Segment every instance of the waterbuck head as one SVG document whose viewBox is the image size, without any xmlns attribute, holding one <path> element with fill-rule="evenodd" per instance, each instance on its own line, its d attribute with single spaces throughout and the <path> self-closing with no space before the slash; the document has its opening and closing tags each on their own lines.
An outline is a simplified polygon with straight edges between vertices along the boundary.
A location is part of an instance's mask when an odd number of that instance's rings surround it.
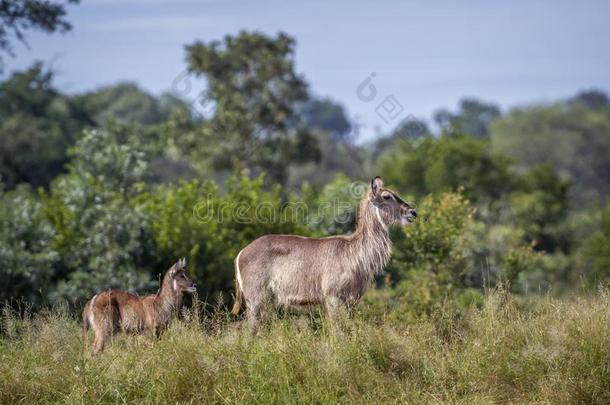
<svg viewBox="0 0 610 405">
<path fill-rule="evenodd" d="M 416 210 L 411 207 L 408 203 L 403 200 L 393 191 L 384 187 L 381 177 L 377 176 L 371 180 L 371 201 L 378 210 L 382 222 L 387 226 L 398 224 L 406 225 L 412 223 L 415 219 L 417 215 Z"/>
<path fill-rule="evenodd" d="M 182 258 L 176 263 L 172 267 L 169 272 L 169 276 L 172 281 L 172 287 L 174 292 L 181 293 L 185 292 L 194 293 L 196 290 L 196 285 L 188 276 L 186 272 L 186 259 Z"/>
</svg>

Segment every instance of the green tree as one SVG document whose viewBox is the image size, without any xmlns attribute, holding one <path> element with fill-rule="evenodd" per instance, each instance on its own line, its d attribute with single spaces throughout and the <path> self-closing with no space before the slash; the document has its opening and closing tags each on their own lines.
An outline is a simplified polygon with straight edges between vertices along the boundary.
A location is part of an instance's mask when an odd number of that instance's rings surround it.
<svg viewBox="0 0 610 405">
<path fill-rule="evenodd" d="M 472 259 L 472 235 L 474 223 L 472 206 L 461 194 L 445 193 L 437 196 L 428 196 L 419 203 L 418 212 L 426 216 L 426 221 L 420 220 L 393 233 L 394 249 L 388 271 L 393 281 L 399 283 L 395 292 L 396 299 L 405 304 L 411 314 L 429 314 L 443 305 L 445 299 L 454 297 L 468 285 L 468 276 L 474 269 Z"/>
<path fill-rule="evenodd" d="M 392 133 L 391 138 L 392 139 L 402 138 L 407 139 L 417 139 L 427 135 L 430 135 L 431 133 L 426 123 L 424 121 L 414 118 L 404 120 L 396 127 Z"/>
<path fill-rule="evenodd" d="M 135 291 L 150 286 L 150 269 L 144 265 L 150 238 L 147 218 L 143 209 L 132 200 L 144 191 L 144 182 L 148 177 L 148 158 L 142 148 L 132 142 L 139 137 L 133 135 L 125 139 L 110 131 L 88 130 L 72 151 L 72 157 L 67 174 L 59 177 L 53 183 L 49 193 L 43 196 L 46 214 L 55 228 L 54 248 L 61 254 L 60 280 L 52 298 L 83 299 L 102 289 L 113 287 Z"/>
<path fill-rule="evenodd" d="M 552 105 L 515 109 L 491 125 L 493 151 L 509 155 L 515 160 L 515 168 L 520 172 L 524 172 L 531 168 L 544 163 L 551 165 L 560 176 L 565 176 L 571 183 L 569 198 L 572 203 L 572 208 L 580 209 L 596 202 L 602 202 L 610 192 L 610 171 L 608 171 L 608 157 L 610 153 L 610 106 L 598 101 L 594 102 L 595 107 L 591 107 L 589 103 L 572 101 L 562 102 Z"/>
<path fill-rule="evenodd" d="M 351 141 L 351 132 L 352 126 L 348 118 L 345 110 L 343 106 L 328 98 L 321 98 L 323 99 L 314 98 L 298 105 L 296 113 L 299 120 L 302 120 L 303 125 L 310 128 L 321 130 L 328 133 L 336 143 L 345 143 Z"/>
<path fill-rule="evenodd" d="M 559 249 L 565 251 L 570 248 L 569 242 L 558 227 L 565 219 L 568 213 L 568 200 L 567 195 L 570 183 L 559 178 L 550 165 L 540 165 L 532 168 L 523 176 L 516 177 L 515 191 L 510 194 L 507 199 L 511 212 L 514 217 L 514 222 L 519 228 L 524 230 L 528 242 L 533 243 L 537 250 L 553 252 Z"/>
<path fill-rule="evenodd" d="M 172 262 L 175 258 L 184 256 L 188 258 L 189 272 L 197 282 L 199 291 L 209 297 L 232 290 L 234 281 L 234 267 L 233 260 L 241 249 L 258 237 L 270 233 L 288 233 L 307 234 L 308 232 L 299 219 L 299 210 L 282 199 L 282 189 L 278 186 L 271 191 L 265 191 L 263 187 L 263 177 L 252 179 L 243 174 L 235 173 L 228 179 L 225 187 L 220 188 L 211 182 L 202 183 L 196 180 L 158 188 L 151 193 L 142 195 L 139 199 L 146 201 L 145 208 L 153 234 L 155 259 L 159 266 Z"/>
<path fill-rule="evenodd" d="M 610 284 L 610 199 L 601 213 L 601 221 L 599 230 L 584 242 L 581 253 L 583 254 L 586 262 L 584 270 L 586 280 L 591 286 L 596 287 L 600 284 L 605 285 Z"/>
<path fill-rule="evenodd" d="M 365 178 L 369 177 L 370 171 L 369 155 L 366 149 L 348 142 L 336 142 L 331 135 L 326 132 L 320 131 L 314 131 L 315 145 L 309 153 L 314 156 L 318 149 L 318 158 L 312 161 L 296 163 L 290 162 L 288 169 L 288 176 L 287 187 L 293 190 L 298 190 L 306 181 L 315 187 L 322 187 L 333 180 L 338 174 L 345 173 L 349 173 L 352 178 Z"/>
<path fill-rule="evenodd" d="M 156 97 L 141 89 L 135 83 L 125 82 L 105 87 L 77 96 L 76 100 L 87 112 L 99 127 L 111 121 L 127 124 L 154 125 L 167 121 L 174 111 L 188 111 L 188 106 L 181 100 L 169 94 L 165 94 L 160 97 Z"/>
<path fill-rule="evenodd" d="M 593 109 L 602 108 L 610 106 L 610 99 L 607 93 L 602 90 L 593 89 L 580 92 L 575 96 L 567 101 L 580 104 Z"/>
<path fill-rule="evenodd" d="M 78 0 L 55 1 L 56 0 L 0 0 L 0 52 L 4 52 L 13 55 L 13 48 L 11 44 L 11 36 L 23 43 L 27 45 L 25 37 L 25 31 L 35 29 L 50 33 L 58 32 L 63 33 L 68 32 L 72 28 L 69 22 L 65 19 L 66 11 L 66 5 L 70 3 L 78 3 Z M 0 73 L 2 72 L 4 64 L 0 55 Z"/>
<path fill-rule="evenodd" d="M 316 157 L 315 139 L 303 128 L 290 129 L 288 124 L 295 114 L 295 103 L 307 100 L 307 89 L 304 80 L 294 72 L 294 40 L 283 33 L 271 38 L 261 33 L 242 32 L 236 36 L 226 36 L 223 41 L 197 42 L 187 47 L 187 58 L 190 72 L 206 79 L 207 89 L 204 98 L 211 110 L 211 117 L 195 127 L 195 135 L 176 136 L 173 141 L 182 151 L 200 166 L 215 169 L 231 169 L 236 162 L 256 173 L 266 171 L 272 180 L 285 183 L 287 162 L 302 162 Z"/>
<path fill-rule="evenodd" d="M 363 194 L 367 189 L 368 183 L 362 182 L 353 182 L 346 175 L 339 173 L 330 181 L 325 184 L 320 190 L 316 190 L 307 183 L 303 185 L 300 196 L 294 197 L 303 201 L 307 209 L 306 222 L 309 228 L 319 236 L 325 236 L 348 233 L 354 230 L 358 204 Z"/>
<path fill-rule="evenodd" d="M 380 157 L 377 164 L 389 184 L 394 184 L 400 190 L 411 195 L 422 197 L 429 193 L 448 191 L 456 191 L 463 187 L 466 198 L 475 201 L 496 199 L 511 188 L 511 174 L 509 170 L 509 159 L 503 155 L 492 152 L 486 139 L 477 139 L 464 135 L 446 135 L 439 138 L 427 137 L 414 140 L 400 139 Z"/>
<path fill-rule="evenodd" d="M 23 298 L 29 303 L 35 305 L 40 304 L 46 296 L 49 283 L 55 278 L 55 267 L 59 260 L 59 254 L 53 247 L 55 232 L 51 224 L 45 217 L 40 203 L 28 186 L 22 185 L 15 190 L 4 193 L 0 188 L 0 303 L 6 300 Z"/>
<path fill-rule="evenodd" d="M 443 109 L 436 112 L 434 116 L 435 122 L 440 126 L 443 131 L 457 133 L 464 133 L 479 138 L 485 137 L 489 136 L 489 125 L 495 120 L 501 116 L 501 112 L 498 106 L 494 104 L 482 102 L 478 100 L 470 98 L 460 99 L 458 110 L 455 114 L 447 110 Z"/>
<path fill-rule="evenodd" d="M 400 139 L 410 140 L 414 140 L 432 135 L 425 121 L 412 117 L 408 117 L 408 118 L 400 122 L 390 135 L 379 138 L 375 143 L 373 149 L 373 153 L 376 157 L 390 148 Z"/>
<path fill-rule="evenodd" d="M 36 186 L 46 186 L 57 175 L 62 172 L 67 159 L 66 150 L 75 143 L 84 127 L 93 123 L 89 117 L 79 104 L 58 92 L 52 85 L 53 73 L 44 69 L 41 63 L 36 63 L 29 69 L 14 74 L 0 85 L 0 177 L 10 189 L 20 182 L 26 182 Z"/>
</svg>

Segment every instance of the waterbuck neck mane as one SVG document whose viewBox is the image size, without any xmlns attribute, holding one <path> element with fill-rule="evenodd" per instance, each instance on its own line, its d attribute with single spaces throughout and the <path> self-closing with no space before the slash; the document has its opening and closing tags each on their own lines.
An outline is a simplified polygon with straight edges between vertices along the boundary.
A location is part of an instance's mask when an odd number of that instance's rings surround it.
<svg viewBox="0 0 610 405">
<path fill-rule="evenodd" d="M 182 296 L 181 292 L 175 290 L 172 279 L 171 274 L 174 267 L 173 267 L 165 273 L 162 280 L 160 288 L 157 293 L 155 297 L 155 302 L 157 302 L 160 307 L 159 309 L 164 312 L 171 312 L 175 309 L 179 307 L 181 303 Z"/>
<path fill-rule="evenodd" d="M 365 273 L 369 278 L 375 274 L 381 272 L 390 259 L 392 246 L 388 228 L 383 222 L 378 208 L 371 202 L 371 195 L 369 191 L 360 202 L 357 215 L 356 228 L 352 234 L 346 236 L 347 243 L 344 246 L 343 258 L 348 261 L 353 263 L 352 268 Z"/>
</svg>

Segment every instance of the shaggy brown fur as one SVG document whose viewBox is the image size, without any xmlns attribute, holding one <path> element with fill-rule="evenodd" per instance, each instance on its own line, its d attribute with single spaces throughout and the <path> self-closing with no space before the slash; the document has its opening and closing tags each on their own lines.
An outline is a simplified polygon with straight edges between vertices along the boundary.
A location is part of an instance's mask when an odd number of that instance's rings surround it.
<svg viewBox="0 0 610 405">
<path fill-rule="evenodd" d="M 236 299 L 232 312 L 238 314 L 244 299 L 247 306 L 247 316 L 253 327 L 264 316 L 265 302 L 272 299 L 277 306 L 298 307 L 309 305 L 324 305 L 332 319 L 339 308 L 352 306 L 360 299 L 370 285 L 374 275 L 383 269 L 391 255 L 391 243 L 388 230 L 390 225 L 412 223 L 417 213 L 390 189 L 384 188 L 380 177 L 375 177 L 371 183 L 371 188 L 360 202 L 355 233 L 321 238 L 310 238 L 292 235 L 267 235 L 253 241 L 238 254 L 235 260 L 236 282 Z"/>
<path fill-rule="evenodd" d="M 152 332 L 157 336 L 167 327 L 172 317 L 181 305 L 183 292 L 195 292 L 196 286 L 186 273 L 186 260 L 182 259 L 167 270 L 158 293 L 141 297 L 121 290 L 108 290 L 97 294 L 85 304 L 82 316 L 83 340 L 86 345 L 87 338 L 86 333 L 90 326 L 94 331 L 95 337 L 92 352 L 97 353 L 103 351 L 106 340 L 110 334 L 118 331 L 137 333 L 147 330 Z"/>
</svg>

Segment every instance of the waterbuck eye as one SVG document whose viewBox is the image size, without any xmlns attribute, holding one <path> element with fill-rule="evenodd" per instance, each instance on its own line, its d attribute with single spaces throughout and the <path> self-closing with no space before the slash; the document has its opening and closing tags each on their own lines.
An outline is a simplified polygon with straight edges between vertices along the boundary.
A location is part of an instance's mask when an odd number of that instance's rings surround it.
<svg viewBox="0 0 610 405">
<path fill-rule="evenodd" d="M 387 194 L 383 194 L 385 195 L 382 195 L 382 198 L 385 200 L 390 200 L 392 198 L 391 195 Z"/>
</svg>

